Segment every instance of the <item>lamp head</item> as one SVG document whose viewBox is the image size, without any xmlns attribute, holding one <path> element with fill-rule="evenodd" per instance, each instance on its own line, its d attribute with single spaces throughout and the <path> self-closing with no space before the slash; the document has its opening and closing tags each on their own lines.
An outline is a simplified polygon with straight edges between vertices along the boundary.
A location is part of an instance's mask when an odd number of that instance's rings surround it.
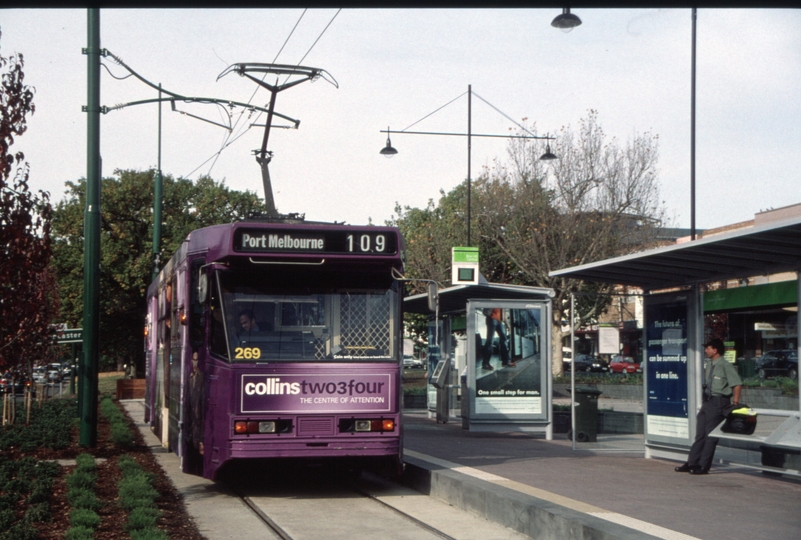
<svg viewBox="0 0 801 540">
<path fill-rule="evenodd" d="M 388 158 L 390 158 L 397 154 L 398 152 L 391 144 L 389 133 L 389 126 L 387 131 L 388 135 L 385 147 L 380 150 L 380 154 Z"/>
<path fill-rule="evenodd" d="M 571 31 L 574 28 L 582 24 L 582 22 L 578 16 L 570 13 L 570 8 L 563 8 L 563 13 L 554 18 L 551 24 L 552 26 L 561 30 L 566 33 Z"/>
<path fill-rule="evenodd" d="M 550 143 L 546 144 L 546 151 L 539 159 L 543 161 L 549 161 L 553 160 L 558 159 L 556 155 L 552 153 L 549 144 Z"/>
</svg>

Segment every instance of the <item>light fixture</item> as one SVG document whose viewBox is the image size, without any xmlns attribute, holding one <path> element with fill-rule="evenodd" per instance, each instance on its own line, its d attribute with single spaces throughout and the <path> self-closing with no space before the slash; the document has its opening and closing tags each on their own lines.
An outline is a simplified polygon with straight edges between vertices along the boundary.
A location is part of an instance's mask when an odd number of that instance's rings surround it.
<svg viewBox="0 0 801 540">
<path fill-rule="evenodd" d="M 384 157 L 390 158 L 397 154 L 398 152 L 391 144 L 389 133 L 389 126 L 387 131 L 388 135 L 385 147 L 381 149 L 380 154 L 386 156 Z"/>
<path fill-rule="evenodd" d="M 551 24 L 552 26 L 561 30 L 566 33 L 571 31 L 574 28 L 582 24 L 582 22 L 578 16 L 570 13 L 570 8 L 563 8 L 563 12 L 554 19 Z"/>
<path fill-rule="evenodd" d="M 557 159 L 556 155 L 552 153 L 548 142 L 546 145 L 546 151 L 539 159 L 544 161 L 548 161 Z"/>
</svg>

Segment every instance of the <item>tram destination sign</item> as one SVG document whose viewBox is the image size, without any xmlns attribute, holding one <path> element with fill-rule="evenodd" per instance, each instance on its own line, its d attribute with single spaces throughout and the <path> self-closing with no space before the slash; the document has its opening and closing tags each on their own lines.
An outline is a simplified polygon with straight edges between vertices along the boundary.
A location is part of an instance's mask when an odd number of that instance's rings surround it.
<svg viewBox="0 0 801 540">
<path fill-rule="evenodd" d="M 234 233 L 234 251 L 246 253 L 285 253 L 365 255 L 391 256 L 398 254 L 397 235 L 394 231 L 385 229 L 373 230 L 362 229 L 344 230 L 305 230 L 294 228 L 281 229 L 239 228 Z"/>
</svg>

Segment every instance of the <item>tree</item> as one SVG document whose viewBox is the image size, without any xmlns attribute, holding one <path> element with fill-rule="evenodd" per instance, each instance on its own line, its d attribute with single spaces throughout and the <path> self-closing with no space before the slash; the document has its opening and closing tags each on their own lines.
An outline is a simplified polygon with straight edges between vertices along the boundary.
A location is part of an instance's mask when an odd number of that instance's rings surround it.
<svg viewBox="0 0 801 540">
<path fill-rule="evenodd" d="M 153 225 L 154 171 L 116 170 L 114 178 L 103 178 L 101 187 L 100 355 L 117 364 L 142 365 L 142 344 L 147 290 L 152 274 L 152 233 Z M 255 193 L 233 191 L 209 177 L 202 177 L 195 184 L 190 180 L 164 175 L 161 262 L 165 263 L 192 230 L 213 224 L 237 221 L 252 212 L 264 211 L 264 206 Z M 66 198 L 57 205 L 53 222 L 54 242 L 54 262 L 61 294 L 63 319 L 71 324 L 81 323 L 83 309 L 83 215 L 85 204 L 85 178 L 75 182 L 67 182 Z"/>
<path fill-rule="evenodd" d="M 550 271 L 588 263 L 638 250 L 649 244 L 663 217 L 659 204 L 657 175 L 658 137 L 647 133 L 635 136 L 623 145 L 614 139 L 608 140 L 598 122 L 597 113 L 591 110 L 575 132 L 567 125 L 548 144 L 560 158 L 551 164 L 537 159 L 544 151 L 542 141 L 515 139 L 510 143 L 508 164 L 496 164 L 492 170 L 485 170 L 473 184 L 472 201 L 473 228 L 478 235 L 482 272 L 490 281 L 553 288 L 556 294 L 553 300 L 553 355 L 555 372 L 561 372 L 562 322 L 566 320 L 571 293 L 592 292 L 590 296 L 580 296 L 579 322 L 596 319 L 608 303 L 609 286 L 587 285 L 575 279 L 549 277 Z M 412 238 L 418 238 L 420 223 L 433 230 L 431 224 L 450 223 L 452 208 L 464 208 L 464 199 L 453 201 L 465 191 L 463 184 L 441 199 L 438 208 L 430 204 L 425 212 L 408 209 L 399 215 L 397 224 Z M 442 270 L 430 261 L 450 261 L 449 246 L 447 257 L 439 243 L 428 246 L 407 242 L 407 259 L 423 277 L 434 268 L 442 275 Z M 428 265 L 417 262 L 428 259 Z"/>
<path fill-rule="evenodd" d="M 47 192 L 31 193 L 28 184 L 30 168 L 22 152 L 12 153 L 11 149 L 16 137 L 23 135 L 27 128 L 26 116 L 35 112 L 33 100 L 34 89 L 24 84 L 23 56 L 17 53 L 8 58 L 0 56 L 0 206 L 0 369 L 4 370 L 29 364 L 34 360 L 49 359 L 53 346 L 53 330 L 50 325 L 57 308 L 57 301 L 54 278 L 48 270 L 51 256 L 51 239 L 50 234 L 52 211 Z"/>
</svg>

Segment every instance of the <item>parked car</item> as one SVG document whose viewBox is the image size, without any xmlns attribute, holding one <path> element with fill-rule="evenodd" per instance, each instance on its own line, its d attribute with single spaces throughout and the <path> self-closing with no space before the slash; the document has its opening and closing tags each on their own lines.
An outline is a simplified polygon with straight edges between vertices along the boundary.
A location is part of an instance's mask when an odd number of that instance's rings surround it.
<svg viewBox="0 0 801 540">
<path fill-rule="evenodd" d="M 41 366 L 33 367 L 33 382 L 36 384 L 45 384 L 47 381 L 47 372 L 45 367 Z"/>
<path fill-rule="evenodd" d="M 633 357 L 618 355 L 614 355 L 608 367 L 610 373 L 622 374 L 637 373 L 641 373 L 642 369 L 641 364 L 635 362 Z"/>
<path fill-rule="evenodd" d="M 403 355 L 403 365 L 404 369 L 423 369 L 424 365 L 423 361 L 411 355 Z"/>
<path fill-rule="evenodd" d="M 62 381 L 62 371 L 61 364 L 53 363 L 48 365 L 47 370 L 47 382 L 56 383 Z"/>
<path fill-rule="evenodd" d="M 577 354 L 575 360 L 576 372 L 606 372 L 608 369 L 606 362 L 599 358 L 588 354 Z M 564 371 L 571 371 L 572 365 L 569 360 L 563 360 L 563 367 Z"/>
<path fill-rule="evenodd" d="M 798 352 L 793 349 L 769 350 L 761 356 L 756 362 L 757 375 L 762 379 L 771 376 L 786 376 L 792 379 L 798 379 Z"/>
</svg>

